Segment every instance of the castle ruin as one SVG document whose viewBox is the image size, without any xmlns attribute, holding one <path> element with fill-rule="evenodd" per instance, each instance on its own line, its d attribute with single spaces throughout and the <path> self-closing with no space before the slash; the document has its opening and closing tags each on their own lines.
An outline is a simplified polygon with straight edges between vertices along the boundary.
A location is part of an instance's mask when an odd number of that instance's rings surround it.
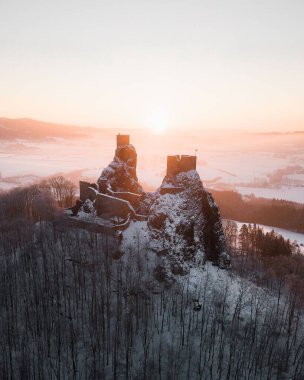
<svg viewBox="0 0 304 380">
<path fill-rule="evenodd" d="M 131 219 L 143 220 L 143 215 L 137 215 L 135 210 L 139 207 L 140 199 L 141 195 L 130 191 L 114 191 L 111 186 L 107 178 L 100 178 L 97 183 L 91 183 L 84 181 L 79 181 L 80 195 L 80 199 L 83 204 L 88 200 L 92 202 L 96 211 L 96 215 L 101 218 L 106 219 L 120 218 L 125 226 L 126 228 Z M 128 157 L 123 156 L 128 155 L 128 151 L 124 151 L 130 144 L 130 136 L 118 134 L 116 137 L 117 148 L 116 146 L 116 155 L 119 151 L 124 154 L 121 157 L 127 161 Z"/>
<path fill-rule="evenodd" d="M 136 210 L 139 210 L 143 195 L 143 190 L 137 181 L 136 170 L 137 155 L 134 147 L 130 143 L 130 136 L 118 134 L 116 137 L 116 149 L 114 159 L 110 165 L 104 170 L 96 183 L 91 183 L 80 180 L 80 198 L 81 204 L 90 203 L 98 217 L 105 220 L 118 219 L 122 221 L 122 225 L 127 226 L 131 219 L 138 220 L 146 220 L 147 216 L 138 214 Z M 196 165 L 197 157 L 188 155 L 177 155 L 173 156 L 167 156 L 167 170 L 166 175 L 170 178 L 169 182 L 162 184 L 159 190 L 160 194 L 164 194 L 168 193 L 173 194 L 183 191 L 183 188 L 177 185 L 175 176 L 180 173 L 192 170 L 196 170 Z M 116 224 L 113 228 L 118 228 Z"/>
<path fill-rule="evenodd" d="M 95 183 L 80 181 L 80 198 L 72 208 L 68 210 L 71 222 L 80 227 L 95 231 L 108 232 L 113 235 L 121 242 L 122 236 L 121 231 L 126 230 L 132 221 L 148 222 L 139 227 L 144 230 L 147 225 L 149 234 L 149 249 L 153 250 L 162 256 L 167 256 L 168 261 L 165 268 L 175 274 L 185 273 L 189 268 L 188 264 L 183 267 L 183 258 L 187 261 L 194 259 L 195 263 L 202 262 L 207 258 L 220 265 L 229 265 L 229 257 L 226 253 L 225 239 L 218 209 L 210 193 L 205 190 L 199 175 L 196 170 L 197 157 L 189 155 L 179 155 L 167 156 L 167 169 L 166 174 L 159 189 L 152 193 L 145 192 L 138 181 L 136 173 L 137 155 L 135 148 L 130 142 L 130 136 L 118 134 L 116 138 L 117 146 L 113 160 L 103 171 Z"/>
</svg>

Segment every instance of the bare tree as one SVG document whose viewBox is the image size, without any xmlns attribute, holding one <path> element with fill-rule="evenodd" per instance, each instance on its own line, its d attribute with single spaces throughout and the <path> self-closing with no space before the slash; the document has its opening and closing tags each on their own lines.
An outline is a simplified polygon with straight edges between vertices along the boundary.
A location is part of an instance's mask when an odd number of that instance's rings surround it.
<svg viewBox="0 0 304 380">
<path fill-rule="evenodd" d="M 62 176 L 54 176 L 54 177 L 49 178 L 48 183 L 54 196 L 60 207 L 71 207 L 75 201 L 76 189 L 75 185 Z"/>
</svg>

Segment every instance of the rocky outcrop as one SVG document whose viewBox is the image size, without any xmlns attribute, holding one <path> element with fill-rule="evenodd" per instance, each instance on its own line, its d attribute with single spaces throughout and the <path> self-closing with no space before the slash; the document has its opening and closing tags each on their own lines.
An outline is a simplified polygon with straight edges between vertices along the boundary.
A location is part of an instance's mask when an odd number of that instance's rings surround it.
<svg viewBox="0 0 304 380">
<path fill-rule="evenodd" d="M 222 267 L 226 267 L 230 265 L 230 259 L 228 254 L 226 253 L 227 251 L 224 233 L 221 220 L 219 209 L 212 196 L 208 191 L 204 190 L 202 198 L 202 212 L 205 218 L 205 222 L 203 228 L 203 233 L 205 252 L 207 259 L 219 264 Z"/>
<path fill-rule="evenodd" d="M 225 240 L 218 208 L 211 195 L 204 187 L 196 169 L 196 156 L 167 156 L 167 173 L 158 191 L 154 193 L 145 193 L 138 181 L 136 172 L 137 156 L 134 146 L 130 144 L 128 135 L 118 135 L 114 159 L 102 172 L 96 184 L 91 184 L 87 182 L 80 182 L 80 196 L 81 202 L 73 210 L 74 216 L 78 211 L 81 217 L 87 218 L 89 214 L 101 219 L 115 229 L 119 220 L 120 229 L 126 229 L 132 220 L 142 221 L 147 220 L 150 238 L 150 246 L 157 254 L 159 258 L 155 271 L 156 278 L 167 283 L 174 281 L 174 275 L 185 275 L 193 265 L 203 265 L 207 259 L 222 267 L 229 266 L 230 261 L 226 251 Z"/>
<path fill-rule="evenodd" d="M 136 171 L 137 159 L 137 154 L 135 149 L 133 145 L 129 144 L 128 145 L 118 146 L 115 152 L 115 155 L 113 160 L 102 172 L 97 182 L 100 192 L 106 193 L 107 189 L 116 192 L 128 192 L 138 194 L 142 194 L 143 190 L 141 186 L 138 182 Z"/>
<path fill-rule="evenodd" d="M 96 222 L 115 228 L 119 219 L 121 226 L 126 228 L 131 219 L 143 221 L 147 219 L 148 208 L 151 203 L 151 197 L 147 196 L 138 182 L 136 173 L 137 155 L 134 146 L 130 144 L 128 135 L 117 135 L 117 146 L 113 160 L 102 172 L 96 183 L 91 183 L 80 180 L 80 200 L 83 202 L 74 207 L 72 211 L 74 216 L 78 216 L 79 219 L 83 218 L 87 219 L 87 213 L 97 218 Z"/>
<path fill-rule="evenodd" d="M 162 260 L 162 266 L 170 269 L 173 274 L 185 274 L 192 265 L 202 265 L 207 258 L 220 266 L 225 266 L 229 265 L 229 257 L 226 253 L 225 241 L 218 208 L 211 196 L 205 189 L 196 170 L 180 172 L 174 176 L 166 176 L 160 188 L 157 193 L 156 198 L 149 212 L 148 223 L 151 239 L 151 247 L 158 255 L 167 258 Z M 158 270 L 158 274 L 164 271 Z"/>
</svg>

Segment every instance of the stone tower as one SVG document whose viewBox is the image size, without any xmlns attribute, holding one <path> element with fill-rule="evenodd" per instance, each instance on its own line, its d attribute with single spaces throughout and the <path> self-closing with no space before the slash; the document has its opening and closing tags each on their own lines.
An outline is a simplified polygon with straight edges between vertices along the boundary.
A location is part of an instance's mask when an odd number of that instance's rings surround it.
<svg viewBox="0 0 304 380">
<path fill-rule="evenodd" d="M 117 140 L 117 148 L 122 146 L 129 145 L 130 143 L 130 136 L 128 135 L 123 135 L 119 134 L 116 136 Z"/>
<path fill-rule="evenodd" d="M 174 176 L 181 172 L 185 172 L 191 170 L 196 170 L 196 165 L 197 157 L 195 156 L 186 155 L 178 156 L 180 155 L 176 155 L 174 156 L 167 156 L 167 175 L 172 176 Z"/>
</svg>

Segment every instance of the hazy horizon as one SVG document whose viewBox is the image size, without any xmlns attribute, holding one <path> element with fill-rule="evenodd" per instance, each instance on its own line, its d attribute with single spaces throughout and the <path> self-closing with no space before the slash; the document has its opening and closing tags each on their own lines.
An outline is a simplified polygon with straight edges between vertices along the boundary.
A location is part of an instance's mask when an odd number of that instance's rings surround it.
<svg viewBox="0 0 304 380">
<path fill-rule="evenodd" d="M 0 81 L 4 90 L 0 95 L 0 115 L 13 118 L 27 117 L 67 124 L 73 124 L 112 128 L 147 128 L 153 130 L 222 129 L 282 131 L 303 129 L 304 121 L 303 99 L 304 89 L 303 61 L 304 29 L 302 18 L 304 11 L 304 3 L 300 1 L 245 2 L 238 0 L 228 2 L 196 1 L 165 1 L 143 2 L 133 0 L 126 3 L 121 1 L 62 2 L 56 1 L 50 3 L 30 1 L 23 3 L 17 0 L 0 3 L 1 22 L 0 29 L 1 59 L 0 64 Z"/>
<path fill-rule="evenodd" d="M 0 189 L 7 189 L 60 173 L 74 182 L 78 186 L 78 180 L 96 181 L 102 170 L 112 160 L 116 145 L 116 133 L 130 134 L 130 140 L 137 150 L 137 173 L 139 181 L 145 189 L 153 190 L 160 186 L 166 172 L 167 155 L 185 154 L 190 155 L 197 155 L 197 170 L 204 184 L 208 187 L 219 189 L 230 189 L 246 192 L 277 197 L 303 203 L 304 167 L 304 133 L 276 133 L 249 131 L 168 130 L 160 134 L 150 129 L 94 128 L 84 128 L 76 126 L 57 125 L 31 120 L 14 120 L 0 118 L 0 158 L 1 166 Z"/>
<path fill-rule="evenodd" d="M 254 128 L 249 129 L 249 128 L 244 129 L 240 128 L 218 128 L 204 127 L 206 128 L 194 127 L 186 130 L 182 128 L 176 129 L 169 126 L 164 130 L 158 131 L 144 126 L 140 126 L 112 125 L 103 125 L 79 123 L 75 122 L 75 123 L 62 122 L 61 120 L 39 120 L 30 116 L 10 117 L 6 115 L 0 115 L 0 120 L 4 119 L 18 123 L 20 121 L 25 121 L 37 123 L 43 123 L 56 126 L 62 126 L 70 128 L 76 127 L 83 128 L 91 128 L 99 130 L 111 130 L 118 134 L 121 130 L 124 133 L 141 132 L 159 136 L 171 134 L 175 134 L 179 135 L 185 132 L 189 133 L 221 133 L 228 134 L 232 132 L 234 133 L 249 134 L 277 134 L 275 133 L 283 134 L 304 133 L 304 126 L 298 129 L 287 129 L 281 130 L 273 128 L 266 129 L 261 130 Z"/>
</svg>

